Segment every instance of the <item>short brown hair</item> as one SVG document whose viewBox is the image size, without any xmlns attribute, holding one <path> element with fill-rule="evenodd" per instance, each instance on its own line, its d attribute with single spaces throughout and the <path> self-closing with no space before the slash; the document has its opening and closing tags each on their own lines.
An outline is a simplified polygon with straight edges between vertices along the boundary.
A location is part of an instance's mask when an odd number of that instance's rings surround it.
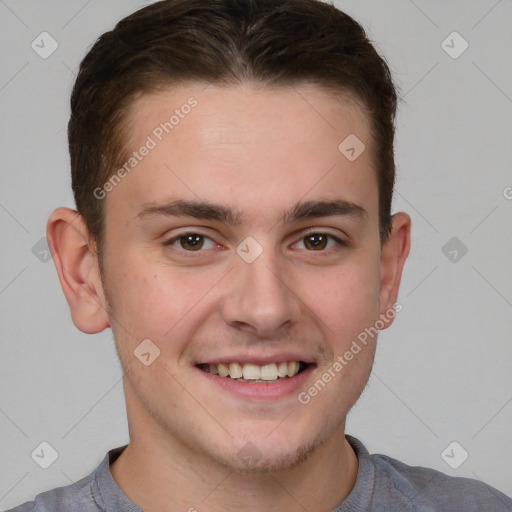
<svg viewBox="0 0 512 512">
<path fill-rule="evenodd" d="M 81 63 L 71 98 L 71 115 L 68 128 L 73 190 L 77 208 L 82 215 L 91 234 L 101 250 L 103 234 L 103 202 L 92 192 L 104 184 L 124 160 L 126 138 L 123 134 L 123 125 L 128 108 L 139 95 L 188 81 L 211 82 L 230 84 L 249 82 L 265 85 L 289 85 L 308 82 L 342 94 L 350 94 L 361 102 L 369 118 L 372 136 L 374 165 L 379 187 L 379 225 L 381 240 L 387 238 L 391 225 L 391 204 L 395 175 L 394 152 L 394 125 L 397 103 L 397 97 L 388 66 L 372 45 L 363 28 L 349 16 L 331 5 L 317 0 L 168 0 L 164 0 L 143 8 L 120 21 L 113 30 L 101 35 Z"/>
</svg>

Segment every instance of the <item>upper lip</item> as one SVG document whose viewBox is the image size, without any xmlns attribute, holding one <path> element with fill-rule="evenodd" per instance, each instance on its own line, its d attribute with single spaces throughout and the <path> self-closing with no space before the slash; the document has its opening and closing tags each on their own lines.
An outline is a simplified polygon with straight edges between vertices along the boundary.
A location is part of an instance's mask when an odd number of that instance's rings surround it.
<svg viewBox="0 0 512 512">
<path fill-rule="evenodd" d="M 196 365 L 205 364 L 223 364 L 238 363 L 242 365 L 245 364 L 253 364 L 261 366 L 273 363 L 289 362 L 293 361 L 304 362 L 309 364 L 314 363 L 314 359 L 310 357 L 290 352 L 282 352 L 268 355 L 250 355 L 246 353 L 238 355 L 232 355 L 220 357 L 205 358 L 197 362 Z"/>
</svg>

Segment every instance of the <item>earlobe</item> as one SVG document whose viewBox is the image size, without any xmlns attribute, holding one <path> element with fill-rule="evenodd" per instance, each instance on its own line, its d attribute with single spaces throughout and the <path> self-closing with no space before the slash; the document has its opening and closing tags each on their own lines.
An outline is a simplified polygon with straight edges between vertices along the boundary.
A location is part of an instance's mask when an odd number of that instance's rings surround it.
<svg viewBox="0 0 512 512">
<path fill-rule="evenodd" d="M 109 326 L 106 304 L 95 248 L 82 217 L 77 211 L 67 208 L 59 208 L 50 215 L 47 225 L 47 239 L 63 292 L 69 305 L 73 321 L 77 328 L 85 333 L 91 334 L 100 332 Z"/>
<path fill-rule="evenodd" d="M 383 245 L 381 251 L 380 267 L 381 273 L 380 306 L 380 311 L 381 319 L 384 323 L 386 328 L 392 324 L 395 315 L 391 311 L 396 303 L 404 264 L 410 249 L 410 238 L 411 218 L 406 214 L 402 212 L 395 214 L 392 218 L 392 228 L 389 237 Z"/>
</svg>

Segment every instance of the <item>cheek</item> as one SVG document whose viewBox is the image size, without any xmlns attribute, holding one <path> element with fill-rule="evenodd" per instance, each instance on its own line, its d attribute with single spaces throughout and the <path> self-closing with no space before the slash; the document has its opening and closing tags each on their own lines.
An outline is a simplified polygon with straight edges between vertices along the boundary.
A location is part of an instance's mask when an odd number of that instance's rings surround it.
<svg viewBox="0 0 512 512">
<path fill-rule="evenodd" d="M 130 258 L 124 258 L 106 272 L 110 311 L 113 322 L 118 324 L 114 335 L 123 339 L 123 344 L 132 348 L 148 337 L 163 351 L 179 351 L 185 343 L 187 332 L 197 327 L 202 320 L 201 316 L 210 303 L 208 295 L 223 276 L 221 269 L 204 271 L 174 267 L 160 262 L 151 262 L 144 258 L 135 255 Z"/>
<path fill-rule="evenodd" d="M 327 329 L 327 333 L 339 339 L 346 341 L 356 336 L 367 327 L 375 322 L 379 317 L 380 279 L 379 260 L 365 262 L 362 258 L 354 258 L 354 264 L 347 265 L 337 268 L 330 268 L 321 272 L 307 273 L 297 278 L 296 282 L 301 282 L 301 295 L 306 305 L 322 320 Z"/>
<path fill-rule="evenodd" d="M 143 338 L 159 337 L 171 328 L 178 318 L 182 317 L 187 306 L 187 294 L 182 292 L 183 285 L 178 278 L 169 278 L 169 270 L 161 266 L 149 265 L 147 261 L 142 261 L 136 258 L 123 258 L 106 270 L 106 285 L 111 315 L 133 338 Z"/>
</svg>

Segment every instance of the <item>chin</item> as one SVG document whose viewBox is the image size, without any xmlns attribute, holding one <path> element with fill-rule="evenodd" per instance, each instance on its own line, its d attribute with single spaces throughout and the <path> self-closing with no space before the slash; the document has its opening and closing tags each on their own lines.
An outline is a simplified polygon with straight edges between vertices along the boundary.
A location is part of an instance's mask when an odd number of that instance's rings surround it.
<svg viewBox="0 0 512 512">
<path fill-rule="evenodd" d="M 240 449 L 229 457 L 221 456 L 213 456 L 221 465 L 232 471 L 242 474 L 256 475 L 261 474 L 276 473 L 288 470 L 300 465 L 310 458 L 315 451 L 323 442 L 323 440 L 317 439 L 309 442 L 300 443 L 295 446 L 286 445 L 286 440 L 279 446 L 270 446 L 264 447 L 264 443 L 258 442 L 248 442 Z"/>
</svg>

